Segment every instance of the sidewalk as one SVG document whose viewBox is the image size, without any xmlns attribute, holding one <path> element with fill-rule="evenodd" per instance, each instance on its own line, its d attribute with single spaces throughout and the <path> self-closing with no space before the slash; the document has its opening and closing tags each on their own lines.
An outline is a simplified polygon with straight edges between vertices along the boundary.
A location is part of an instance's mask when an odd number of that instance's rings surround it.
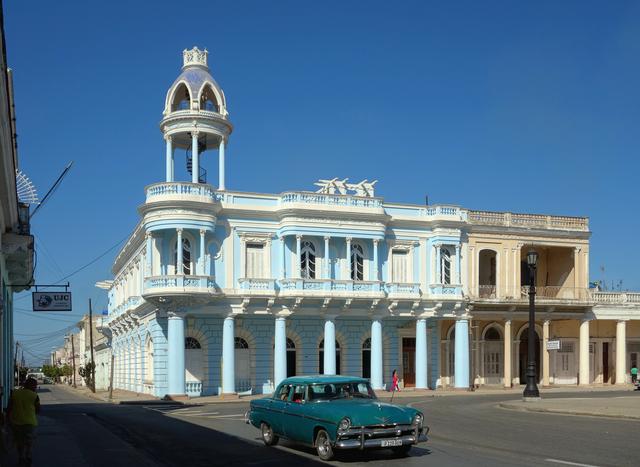
<svg viewBox="0 0 640 467">
<path fill-rule="evenodd" d="M 239 397 L 207 396 L 195 397 L 182 400 L 164 400 L 154 396 L 118 389 L 113 391 L 113 396 L 110 401 L 108 391 L 99 391 L 94 394 L 85 387 L 72 388 L 68 385 L 69 389 L 77 391 L 89 397 L 105 402 L 110 402 L 116 404 L 148 405 L 159 404 L 195 404 L 202 405 L 247 402 L 251 400 L 269 396 L 260 394 Z M 471 395 L 496 395 L 500 394 L 517 395 L 522 394 L 523 386 L 517 386 L 512 388 L 492 387 L 473 390 L 448 389 L 428 390 L 418 390 L 410 388 L 393 393 L 380 390 L 375 392 L 379 399 L 386 401 L 393 399 L 394 401 L 406 398 L 425 397 L 459 397 Z M 596 392 L 633 391 L 632 385 L 619 386 L 607 385 L 605 386 L 590 386 L 586 387 L 570 386 L 561 386 L 544 388 L 540 388 L 541 395 L 566 393 L 587 394 Z"/>
<path fill-rule="evenodd" d="M 635 391 L 626 396 L 621 396 L 606 398 L 595 398 L 581 397 L 557 399 L 544 399 L 544 395 L 540 401 L 533 402 L 515 401 L 501 402 L 499 406 L 506 409 L 534 412 L 603 417 L 636 420 L 640 420 L 640 391 Z"/>
</svg>

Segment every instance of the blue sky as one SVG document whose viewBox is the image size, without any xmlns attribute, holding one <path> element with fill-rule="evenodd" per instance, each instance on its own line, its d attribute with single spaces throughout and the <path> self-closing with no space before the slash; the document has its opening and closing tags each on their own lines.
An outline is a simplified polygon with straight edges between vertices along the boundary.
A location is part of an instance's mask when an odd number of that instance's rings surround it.
<svg viewBox="0 0 640 467">
<path fill-rule="evenodd" d="M 194 45 L 208 48 L 212 73 L 225 91 L 234 129 L 227 152 L 227 189 L 267 192 L 312 188 L 317 178 L 378 179 L 377 192 L 389 201 L 447 203 L 478 209 L 589 216 L 593 233 L 590 251 L 592 279 L 623 280 L 623 288 L 640 290 L 640 279 L 634 268 L 640 253 L 634 242 L 640 227 L 637 153 L 640 115 L 640 3 L 628 1 L 464 2 L 147 2 L 22 2 L 4 1 L 8 60 L 14 71 L 20 165 L 43 194 L 70 160 L 76 164 L 51 201 L 32 219 L 38 250 L 37 283 L 52 283 L 89 262 L 128 235 L 138 220 L 136 209 L 143 201 L 144 186 L 164 178 L 164 144 L 158 127 L 166 91 L 181 69 L 181 51 Z M 44 356 L 62 339 L 28 340 L 66 327 L 85 313 L 90 296 L 97 311 L 106 307 L 105 295 L 92 284 L 111 277 L 110 266 L 117 249 L 70 279 L 74 296 L 74 312 L 33 316 L 29 298 L 17 298 L 16 333 L 32 355 Z M 204 158 L 211 180 L 217 180 L 216 160 Z"/>
</svg>

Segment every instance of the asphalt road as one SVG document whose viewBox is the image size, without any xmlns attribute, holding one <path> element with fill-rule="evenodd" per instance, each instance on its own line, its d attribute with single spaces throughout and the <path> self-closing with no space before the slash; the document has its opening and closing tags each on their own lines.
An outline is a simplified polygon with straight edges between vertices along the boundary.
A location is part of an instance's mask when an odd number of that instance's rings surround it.
<svg viewBox="0 0 640 467">
<path fill-rule="evenodd" d="M 68 440 L 67 447 L 52 452 L 45 465 L 34 461 L 34 465 L 65 466 L 86 465 L 112 467 L 117 464 L 142 466 L 281 465 L 322 465 L 312 449 L 281 441 L 277 447 L 263 447 L 257 429 L 244 423 L 243 416 L 248 403 L 182 406 L 154 405 L 141 406 L 113 405 L 97 402 L 59 387 L 51 386 L 40 396 L 43 403 L 43 434 L 49 428 L 64 432 Z M 498 402 L 517 398 L 507 394 L 485 395 L 467 395 L 415 399 L 403 398 L 400 402 L 423 410 L 431 430 L 430 441 L 412 449 L 409 457 L 400 458 L 387 450 L 341 453 L 334 465 L 417 465 L 452 466 L 485 465 L 497 466 L 566 465 L 613 466 L 637 465 L 638 439 L 638 421 L 511 411 L 497 407 Z M 629 393 L 590 393 L 588 397 L 613 397 Z M 579 397 L 579 394 L 555 394 L 547 397 Z"/>
</svg>

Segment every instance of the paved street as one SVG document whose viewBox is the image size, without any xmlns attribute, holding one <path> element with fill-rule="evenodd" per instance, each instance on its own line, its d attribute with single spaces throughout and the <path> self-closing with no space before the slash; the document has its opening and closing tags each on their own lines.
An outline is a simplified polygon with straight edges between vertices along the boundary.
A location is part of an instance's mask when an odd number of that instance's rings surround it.
<svg viewBox="0 0 640 467">
<path fill-rule="evenodd" d="M 247 407 L 247 402 L 204 405 L 112 405 L 96 401 L 65 387 L 44 386 L 40 395 L 44 404 L 34 466 L 111 466 L 115 464 L 149 466 L 208 465 L 321 465 L 313 450 L 285 442 L 274 448 L 264 447 L 258 437 L 258 430 L 244 423 L 243 414 Z M 509 466 L 520 465 L 586 465 L 609 466 L 636 465 L 633 446 L 637 443 L 637 421 L 522 412 L 500 409 L 497 404 L 508 399 L 518 399 L 513 395 L 500 393 L 493 395 L 468 395 L 451 397 L 405 398 L 401 401 L 423 410 L 432 429 L 431 441 L 412 450 L 409 458 L 397 458 L 389 451 L 384 450 L 365 453 L 348 453 L 340 455 L 334 465 L 424 465 L 451 466 L 474 465 Z M 609 392 L 593 393 L 588 397 L 613 397 L 628 396 L 629 392 Z M 575 394 L 553 394 L 553 398 L 580 397 Z"/>
</svg>

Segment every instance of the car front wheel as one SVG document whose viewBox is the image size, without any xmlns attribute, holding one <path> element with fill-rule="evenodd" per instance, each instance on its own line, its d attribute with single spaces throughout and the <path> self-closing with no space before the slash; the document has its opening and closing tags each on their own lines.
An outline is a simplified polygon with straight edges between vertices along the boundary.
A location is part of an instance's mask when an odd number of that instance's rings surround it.
<svg viewBox="0 0 640 467">
<path fill-rule="evenodd" d="M 261 434 L 263 442 L 267 446 L 271 446 L 276 445 L 279 439 L 277 435 L 273 431 L 273 430 L 269 424 L 263 422 L 261 425 Z"/>
<path fill-rule="evenodd" d="M 330 440 L 328 433 L 324 430 L 319 430 L 316 436 L 315 444 L 318 456 L 323 460 L 327 461 L 332 459 L 334 455 Z"/>
</svg>

